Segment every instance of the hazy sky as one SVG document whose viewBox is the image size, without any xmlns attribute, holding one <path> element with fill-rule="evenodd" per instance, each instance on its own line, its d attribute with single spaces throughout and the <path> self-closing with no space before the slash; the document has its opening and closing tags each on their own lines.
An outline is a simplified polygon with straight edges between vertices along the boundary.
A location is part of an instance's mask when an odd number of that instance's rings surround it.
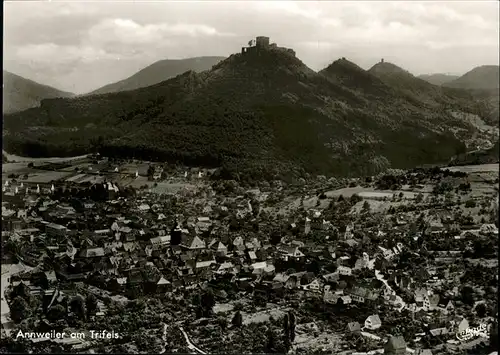
<svg viewBox="0 0 500 355">
<path fill-rule="evenodd" d="M 382 58 L 406 69 L 415 74 L 445 72 L 462 74 L 476 66 L 486 64 L 499 64 L 499 1 L 422 1 L 367 2 L 357 1 L 315 1 L 299 2 L 273 1 L 185 1 L 181 2 L 111 1 L 109 2 L 53 1 L 4 1 L 4 69 L 45 84 L 76 93 L 83 93 L 125 78 L 158 60 L 210 55 L 227 56 L 238 51 L 253 37 L 260 35 L 268 36 L 279 45 L 294 48 L 298 57 L 313 69 L 318 70 L 340 57 L 344 57 L 367 69 Z"/>
</svg>

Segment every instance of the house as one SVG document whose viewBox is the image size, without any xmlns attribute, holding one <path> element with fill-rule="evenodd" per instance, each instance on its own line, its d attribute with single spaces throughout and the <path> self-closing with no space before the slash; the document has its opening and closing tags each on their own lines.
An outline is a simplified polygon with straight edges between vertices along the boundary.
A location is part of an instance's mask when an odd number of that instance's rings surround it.
<svg viewBox="0 0 500 355">
<path fill-rule="evenodd" d="M 217 256 L 223 257 L 227 255 L 228 250 L 226 246 L 221 242 L 215 243 L 214 242 L 210 248 L 211 249 L 215 251 Z"/>
<path fill-rule="evenodd" d="M 215 263 L 215 260 L 209 260 L 205 261 L 200 261 L 196 262 L 195 267 L 196 270 L 201 269 L 209 268 L 211 265 Z"/>
<path fill-rule="evenodd" d="M 364 327 L 369 330 L 375 330 L 380 328 L 382 324 L 379 316 L 377 315 L 370 315 L 365 321 Z"/>
<path fill-rule="evenodd" d="M 197 236 L 188 235 L 184 235 L 182 238 L 180 246 L 184 248 L 190 250 L 201 250 L 206 248 L 206 243 Z"/>
<path fill-rule="evenodd" d="M 361 257 L 357 259 L 354 268 L 355 270 L 359 270 L 365 268 L 367 268 L 369 264 L 369 262 L 365 257 Z M 366 254 L 365 252 L 364 254 Z"/>
<path fill-rule="evenodd" d="M 423 288 L 418 288 L 414 290 L 414 298 L 417 305 L 418 306 L 422 307 L 423 301 L 424 303 L 424 299 L 428 294 L 428 293 L 427 289 Z"/>
<path fill-rule="evenodd" d="M 172 287 L 172 284 L 162 276 L 158 281 L 157 284 L 157 292 L 166 292 L 171 291 Z"/>
<path fill-rule="evenodd" d="M 434 327 L 433 326 L 430 330 L 430 334 L 435 337 L 436 336 L 444 335 L 448 334 L 449 331 L 448 330 L 446 327 L 438 326 Z"/>
<path fill-rule="evenodd" d="M 196 223 L 196 227 L 201 231 L 208 231 L 212 224 L 209 217 L 198 217 Z"/>
<path fill-rule="evenodd" d="M 290 276 L 283 273 L 277 273 L 273 279 L 274 282 L 279 282 L 285 285 L 287 281 L 290 277 Z"/>
<path fill-rule="evenodd" d="M 251 265 L 250 264 L 251 269 L 256 270 L 262 269 L 266 268 L 267 264 L 267 262 L 263 261 L 265 262 L 258 262 Z"/>
<path fill-rule="evenodd" d="M 457 333 L 460 334 L 466 331 L 469 327 L 469 322 L 464 318 L 458 323 L 457 328 Z"/>
<path fill-rule="evenodd" d="M 417 349 L 415 353 L 413 354 L 416 355 L 433 355 L 432 351 L 429 349 Z"/>
<path fill-rule="evenodd" d="M 352 275 L 352 269 L 350 267 L 342 266 L 342 265 L 337 268 L 337 270 L 338 274 L 346 276 L 348 276 Z"/>
<path fill-rule="evenodd" d="M 301 260 L 305 255 L 301 252 L 297 246 L 280 246 L 278 250 L 280 253 L 283 259 L 286 261 L 292 260 L 297 261 Z"/>
<path fill-rule="evenodd" d="M 127 277 L 120 277 L 122 278 L 117 278 L 116 281 L 118 285 L 119 288 L 123 290 L 124 290 L 127 284 Z"/>
<path fill-rule="evenodd" d="M 353 333 L 357 333 L 361 332 L 361 327 L 359 323 L 357 322 L 349 322 L 347 326 L 347 331 Z"/>
<path fill-rule="evenodd" d="M 161 236 L 153 238 L 150 239 L 150 243 L 153 248 L 154 249 L 158 249 L 162 247 L 168 246 L 170 245 L 171 237 L 172 236 L 168 235 L 166 236 Z"/>
<path fill-rule="evenodd" d="M 65 227 L 61 225 L 53 223 L 47 223 L 45 227 L 46 232 L 48 235 L 56 237 L 61 236 L 66 236 L 69 230 Z"/>
<path fill-rule="evenodd" d="M 344 235 L 344 240 L 347 240 L 352 239 L 353 235 L 354 225 L 355 224 L 351 223 L 350 224 L 346 226 L 346 229 Z"/>
<path fill-rule="evenodd" d="M 228 273 L 233 272 L 234 268 L 234 265 L 230 262 L 223 262 L 219 267 L 216 272 L 218 274 L 224 274 Z"/>
<path fill-rule="evenodd" d="M 255 251 L 248 251 L 248 258 L 252 261 L 250 262 L 254 262 L 258 259 Z"/>
<path fill-rule="evenodd" d="M 302 285 L 302 288 L 307 291 L 318 293 L 319 293 L 321 288 L 321 284 L 319 281 L 319 279 L 314 279 L 314 280 L 309 283 L 310 284 Z"/>
<path fill-rule="evenodd" d="M 325 281 L 328 282 L 337 282 L 339 280 L 339 276 L 338 272 L 336 272 L 332 273 L 326 274 L 322 276 Z"/>
<path fill-rule="evenodd" d="M 344 305 L 351 304 L 352 302 L 352 300 L 350 296 L 348 295 L 344 296 L 341 296 L 337 303 L 343 304 Z"/>
<path fill-rule="evenodd" d="M 440 296 L 436 294 L 435 294 L 428 296 L 428 310 L 434 310 L 438 308 L 438 305 L 440 301 Z"/>
<path fill-rule="evenodd" d="M 388 249 L 381 247 L 383 246 L 378 246 L 378 247 L 382 252 L 383 257 L 387 260 L 391 260 L 394 255 L 394 251 L 392 249 Z"/>
<path fill-rule="evenodd" d="M 245 242 L 244 241 L 242 237 L 240 236 L 236 237 L 233 241 L 233 243 L 232 243 L 234 247 L 244 247 Z"/>
<path fill-rule="evenodd" d="M 57 279 L 56 274 L 54 271 L 48 271 L 44 273 L 46 281 L 47 281 L 49 285 L 55 283 L 57 283 Z"/>
<path fill-rule="evenodd" d="M 395 355 L 405 355 L 406 353 L 406 347 L 407 349 L 406 343 L 403 337 L 401 336 L 392 336 L 388 341 L 385 346 L 384 349 L 384 354 Z"/>
<path fill-rule="evenodd" d="M 437 305 L 437 309 L 445 314 L 447 314 L 454 311 L 454 306 L 451 300 L 447 300 L 449 299 L 443 297 L 443 298 L 440 299 Z"/>
<path fill-rule="evenodd" d="M 105 255 L 105 253 L 104 248 L 100 247 L 101 248 L 95 248 L 83 249 L 80 253 L 80 257 L 85 258 L 95 258 L 104 257 Z"/>
<path fill-rule="evenodd" d="M 368 292 L 368 290 L 362 287 L 353 287 L 348 293 L 353 301 L 361 303 L 364 303 Z"/>
<path fill-rule="evenodd" d="M 486 235 L 498 235 L 498 228 L 493 224 L 483 224 L 480 228 L 480 233 Z"/>
<path fill-rule="evenodd" d="M 146 212 L 150 210 L 150 206 L 147 204 L 142 204 L 138 206 L 138 210 L 141 212 Z"/>
</svg>

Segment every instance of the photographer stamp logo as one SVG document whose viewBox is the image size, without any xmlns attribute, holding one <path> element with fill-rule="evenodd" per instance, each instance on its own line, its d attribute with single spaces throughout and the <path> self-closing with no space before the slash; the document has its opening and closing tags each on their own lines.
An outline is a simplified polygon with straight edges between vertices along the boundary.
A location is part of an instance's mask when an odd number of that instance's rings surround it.
<svg viewBox="0 0 500 355">
<path fill-rule="evenodd" d="M 488 338 L 489 336 L 490 329 L 491 325 L 482 324 L 477 327 L 470 327 L 461 332 L 457 332 L 456 336 L 459 341 L 467 341 L 476 338 L 481 337 Z"/>
</svg>

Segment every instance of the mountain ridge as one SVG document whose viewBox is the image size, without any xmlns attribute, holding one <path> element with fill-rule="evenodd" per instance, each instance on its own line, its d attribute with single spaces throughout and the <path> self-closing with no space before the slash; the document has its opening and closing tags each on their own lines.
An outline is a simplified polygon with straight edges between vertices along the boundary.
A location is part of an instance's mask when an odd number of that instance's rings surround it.
<svg viewBox="0 0 500 355">
<path fill-rule="evenodd" d="M 371 73 L 346 62 L 334 63 L 318 74 L 293 55 L 278 50 L 258 49 L 245 53 L 234 54 L 217 64 L 210 70 L 199 73 L 190 71 L 155 85 L 131 91 L 65 99 L 45 100 L 40 108 L 7 117 L 4 134 L 7 148 L 23 155 L 65 153 L 72 156 L 95 149 L 106 155 L 178 162 L 194 165 L 217 166 L 228 176 L 272 177 L 279 173 L 293 174 L 320 173 L 339 175 L 354 174 L 370 174 L 391 167 L 410 167 L 423 163 L 448 161 L 450 157 L 466 150 L 465 146 L 450 127 L 468 135 L 474 128 L 470 124 L 451 115 L 444 109 L 431 108 L 420 98 L 408 99 L 409 93 L 393 87 Z M 376 82 L 381 90 L 360 89 L 348 78 L 355 75 L 365 77 L 368 82 Z M 450 103 L 454 100 L 458 103 L 458 98 L 447 97 Z"/>
<path fill-rule="evenodd" d="M 497 65 L 482 65 L 474 68 L 460 77 L 443 85 L 451 88 L 470 89 L 485 89 L 487 90 L 498 89 L 500 86 L 499 80 L 500 76 L 500 67 Z"/>
<path fill-rule="evenodd" d="M 49 98 L 64 97 L 73 97 L 75 94 L 57 89 L 47 85 L 44 85 L 3 69 L 3 113 L 5 114 L 17 112 L 39 106 L 42 100 Z"/>
<path fill-rule="evenodd" d="M 172 78 L 187 71 L 192 70 L 199 72 L 207 70 L 225 58 L 216 56 L 205 56 L 201 57 L 195 57 L 183 59 L 167 59 L 158 61 L 144 68 L 127 78 L 114 83 L 108 84 L 84 95 L 94 95 L 117 92 L 134 90 L 140 88 L 150 86 Z"/>
</svg>

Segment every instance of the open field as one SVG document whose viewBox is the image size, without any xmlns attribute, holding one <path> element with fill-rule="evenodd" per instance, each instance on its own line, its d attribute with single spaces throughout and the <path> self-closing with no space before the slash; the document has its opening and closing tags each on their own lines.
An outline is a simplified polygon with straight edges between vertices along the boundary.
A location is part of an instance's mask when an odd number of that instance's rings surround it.
<svg viewBox="0 0 500 355">
<path fill-rule="evenodd" d="M 28 173 L 34 171 L 34 169 L 30 168 L 27 167 L 27 163 L 5 163 L 3 164 L 2 165 L 2 174 L 9 174 L 13 173 L 18 174 L 23 174 Z"/>
<path fill-rule="evenodd" d="M 341 334 L 333 333 L 326 331 L 320 331 L 317 325 L 313 323 L 308 324 L 298 324 L 296 328 L 296 337 L 293 346 L 296 349 L 300 348 L 308 352 L 320 351 L 328 354 L 337 353 L 340 351 L 339 344 L 340 346 Z"/>
<path fill-rule="evenodd" d="M 63 179 L 73 174 L 69 172 L 53 171 L 45 171 L 43 172 L 38 172 L 34 174 L 29 174 L 28 179 L 24 179 L 21 181 L 28 183 L 50 183 L 51 181 L 55 181 L 61 179 Z"/>
<path fill-rule="evenodd" d="M 386 198 L 389 199 L 394 195 L 398 195 L 402 192 L 405 199 L 414 199 L 420 191 L 412 192 L 413 191 L 397 190 L 393 191 L 385 190 L 377 190 L 372 187 L 367 187 L 358 186 L 354 187 L 350 187 L 331 191 L 325 193 L 328 198 L 338 198 L 341 194 L 344 198 L 348 198 L 355 194 L 357 194 L 361 197 L 365 199 L 382 199 Z"/>
<path fill-rule="evenodd" d="M 243 324 L 258 323 L 264 323 L 269 321 L 271 317 L 271 316 L 276 319 L 278 319 L 284 316 L 287 311 L 287 309 L 281 309 L 277 308 L 279 309 L 270 309 L 250 314 L 246 314 L 242 311 L 243 319 Z"/>
<path fill-rule="evenodd" d="M 7 153 L 4 149 L 2 153 L 6 156 L 9 161 L 22 162 L 28 163 L 31 162 L 36 162 L 38 163 L 43 162 L 47 162 L 58 163 L 71 161 L 75 160 L 84 159 L 88 156 L 84 155 L 72 157 L 61 157 L 41 158 L 37 158 L 23 157 Z"/>
<path fill-rule="evenodd" d="M 444 168 L 451 171 L 459 171 L 468 173 L 479 172 L 494 172 L 498 173 L 499 171 L 499 165 L 497 164 L 484 164 L 480 165 L 474 165 L 460 166 Z"/>
</svg>

